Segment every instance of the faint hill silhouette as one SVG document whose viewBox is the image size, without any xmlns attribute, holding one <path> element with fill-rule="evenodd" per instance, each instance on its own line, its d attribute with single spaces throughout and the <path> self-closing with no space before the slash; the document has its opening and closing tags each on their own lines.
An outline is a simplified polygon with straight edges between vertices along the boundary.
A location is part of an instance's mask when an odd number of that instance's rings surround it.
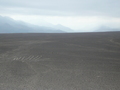
<svg viewBox="0 0 120 90">
<path fill-rule="evenodd" d="M 52 28 L 53 27 L 40 26 L 34 25 L 20 21 L 15 20 L 9 17 L 6 17 L 0 16 L 0 33 L 62 33 L 66 32 L 60 29 Z"/>
<path fill-rule="evenodd" d="M 97 32 L 109 32 L 120 31 L 120 29 L 116 28 L 111 28 L 106 26 L 102 26 L 100 27 L 94 31 Z"/>
</svg>

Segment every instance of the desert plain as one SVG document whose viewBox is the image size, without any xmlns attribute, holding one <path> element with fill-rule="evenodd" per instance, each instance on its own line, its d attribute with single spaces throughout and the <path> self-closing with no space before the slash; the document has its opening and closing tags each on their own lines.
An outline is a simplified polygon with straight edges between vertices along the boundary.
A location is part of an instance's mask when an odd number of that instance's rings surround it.
<svg viewBox="0 0 120 90">
<path fill-rule="evenodd" d="M 18 34 L 0 34 L 0 90 L 120 90 L 120 32 L 100 32 L 102 33 L 96 32 L 98 33 L 44 33 L 32 33 L 22 34 L 24 33 Z"/>
</svg>

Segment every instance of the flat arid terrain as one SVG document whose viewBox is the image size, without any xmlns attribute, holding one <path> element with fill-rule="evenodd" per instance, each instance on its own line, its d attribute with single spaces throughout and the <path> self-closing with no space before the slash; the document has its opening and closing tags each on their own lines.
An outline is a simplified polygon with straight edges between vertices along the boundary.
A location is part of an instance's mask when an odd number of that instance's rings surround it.
<svg viewBox="0 0 120 90">
<path fill-rule="evenodd" d="M 45 33 L 37 34 L 38 33 L 30 34 L 0 34 L 0 90 L 120 90 L 120 32 L 103 32 L 105 33 L 100 32 L 102 33 L 74 33 L 48 34 L 43 34 Z"/>
</svg>

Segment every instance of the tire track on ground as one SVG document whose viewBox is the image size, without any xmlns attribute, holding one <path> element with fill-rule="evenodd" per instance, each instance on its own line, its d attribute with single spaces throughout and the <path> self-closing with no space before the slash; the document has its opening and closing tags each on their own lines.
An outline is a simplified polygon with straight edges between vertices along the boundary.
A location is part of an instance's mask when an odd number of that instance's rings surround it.
<svg viewBox="0 0 120 90">
<path fill-rule="evenodd" d="M 63 43 L 71 46 L 75 46 L 80 47 L 83 49 L 85 48 L 86 50 L 86 48 L 92 51 L 96 49 L 97 50 L 101 51 L 102 53 L 102 51 L 107 52 L 120 53 L 120 52 L 109 50 L 104 49 L 102 48 L 98 48 L 86 46 L 78 45 L 75 44 Z"/>
<path fill-rule="evenodd" d="M 17 48 L 12 50 L 13 51 L 8 51 L 5 53 L 0 55 L 0 59 L 5 61 L 14 60 L 20 60 L 21 59 L 22 60 L 27 59 L 25 56 L 24 58 L 25 54 L 26 56 L 27 54 L 26 50 L 30 50 L 27 48 L 31 48 L 32 45 L 39 43 L 39 44 L 48 43 L 52 41 L 28 41 L 23 43 L 22 44 L 22 45 Z M 27 58 L 31 60 L 35 57 L 34 56 L 30 57 L 29 57 Z M 22 55 L 24 54 L 24 55 L 22 58 L 21 55 Z M 38 57 L 39 60 L 41 58 L 39 57 Z M 36 59 L 37 59 L 37 58 L 36 58 Z"/>
<path fill-rule="evenodd" d="M 109 41 L 115 44 L 120 45 L 120 43 L 119 42 L 115 42 L 114 39 L 110 39 Z"/>
</svg>

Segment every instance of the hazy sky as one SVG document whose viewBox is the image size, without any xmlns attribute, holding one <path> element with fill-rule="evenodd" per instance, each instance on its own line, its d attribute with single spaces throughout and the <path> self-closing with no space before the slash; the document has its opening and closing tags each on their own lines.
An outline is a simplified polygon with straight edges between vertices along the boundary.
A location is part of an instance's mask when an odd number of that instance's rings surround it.
<svg viewBox="0 0 120 90">
<path fill-rule="evenodd" d="M 118 28 L 120 28 L 120 0 L 0 0 L 0 15 L 7 16 L 9 16 L 13 18 L 18 20 L 22 20 L 27 22 L 39 25 L 42 23 L 40 22 L 46 22 L 54 24 L 61 24 L 76 30 L 76 31 L 83 30 L 87 30 L 95 29 L 101 26 L 108 26 Z"/>
</svg>

